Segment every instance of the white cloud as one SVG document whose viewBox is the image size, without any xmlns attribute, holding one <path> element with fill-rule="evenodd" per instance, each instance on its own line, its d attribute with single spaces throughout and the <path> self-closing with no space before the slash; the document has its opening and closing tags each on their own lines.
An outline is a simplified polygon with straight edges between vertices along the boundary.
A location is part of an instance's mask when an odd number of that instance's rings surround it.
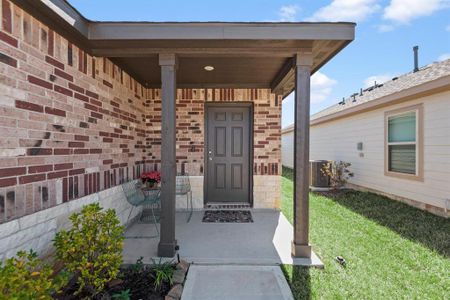
<svg viewBox="0 0 450 300">
<path fill-rule="evenodd" d="M 394 77 L 392 74 L 381 74 L 377 75 L 374 75 L 369 77 L 364 80 L 364 86 L 365 88 L 370 87 L 374 85 L 375 81 L 379 84 L 383 83 L 390 80 Z"/>
<path fill-rule="evenodd" d="M 450 53 L 445 53 L 443 54 L 438 57 L 438 61 L 443 61 L 449 59 L 450 59 Z"/>
<path fill-rule="evenodd" d="M 375 27 L 377 28 L 379 32 L 388 32 L 393 31 L 395 27 L 392 25 L 382 24 Z"/>
<path fill-rule="evenodd" d="M 296 17 L 298 12 L 299 12 L 299 7 L 296 5 L 285 5 L 287 6 L 283 6 L 280 8 L 278 13 L 280 18 L 279 19 L 280 22 L 292 22 L 296 21 Z"/>
<path fill-rule="evenodd" d="M 331 95 L 333 87 L 337 84 L 337 81 L 320 72 L 316 72 L 311 78 L 311 103 L 313 104 L 317 104 L 322 102 L 325 100 Z"/>
<path fill-rule="evenodd" d="M 331 78 L 320 72 L 316 72 L 311 78 L 311 102 L 312 106 L 311 110 L 313 113 L 318 104 L 324 102 L 331 95 L 333 88 L 337 83 L 337 81 Z M 295 93 L 292 93 L 284 99 L 282 105 L 282 127 L 284 127 L 294 123 L 294 99 Z"/>
<path fill-rule="evenodd" d="M 333 22 L 340 21 L 345 21 L 360 22 L 365 20 L 371 15 L 380 9 L 380 7 L 377 3 L 378 0 L 333 0 L 330 4 L 321 8 L 313 14 L 314 15 L 306 20 L 311 21 L 329 21 Z"/>
<path fill-rule="evenodd" d="M 439 10 L 444 9 L 449 7 L 450 1 L 448 0 L 391 0 L 390 4 L 386 8 L 385 6 L 383 17 L 384 19 L 399 23 L 407 24 L 414 19 L 431 15 L 435 12 Z"/>
</svg>

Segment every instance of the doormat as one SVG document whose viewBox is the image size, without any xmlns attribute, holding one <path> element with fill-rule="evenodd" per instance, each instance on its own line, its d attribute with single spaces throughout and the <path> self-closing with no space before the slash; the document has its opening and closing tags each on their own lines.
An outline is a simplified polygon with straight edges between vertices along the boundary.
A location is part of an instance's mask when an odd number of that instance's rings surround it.
<svg viewBox="0 0 450 300">
<path fill-rule="evenodd" d="M 216 203 L 212 204 L 207 204 L 206 207 L 208 209 L 214 210 L 233 209 L 238 209 L 236 210 L 243 209 L 248 209 L 250 208 L 250 204 L 246 203 L 234 203 L 230 204 L 220 203 Z"/>
<path fill-rule="evenodd" d="M 204 214 L 202 222 L 209 223 L 252 223 L 253 221 L 252 216 L 250 211 L 246 210 L 206 210 Z"/>
</svg>

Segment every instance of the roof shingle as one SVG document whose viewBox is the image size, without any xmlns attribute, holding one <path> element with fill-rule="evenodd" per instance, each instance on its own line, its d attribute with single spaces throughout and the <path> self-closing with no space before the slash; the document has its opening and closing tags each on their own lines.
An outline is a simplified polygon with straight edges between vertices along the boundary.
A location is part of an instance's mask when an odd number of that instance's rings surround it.
<svg viewBox="0 0 450 300">
<path fill-rule="evenodd" d="M 336 104 L 325 109 L 311 116 L 311 120 L 313 120 L 357 106 L 367 102 L 373 101 L 382 97 L 428 82 L 450 75 L 450 59 L 448 59 L 443 61 L 430 64 L 423 67 L 416 72 L 412 72 L 396 77 L 388 81 L 369 88 L 364 90 L 363 91 L 362 95 L 358 92 L 344 99 L 345 104 Z"/>
</svg>

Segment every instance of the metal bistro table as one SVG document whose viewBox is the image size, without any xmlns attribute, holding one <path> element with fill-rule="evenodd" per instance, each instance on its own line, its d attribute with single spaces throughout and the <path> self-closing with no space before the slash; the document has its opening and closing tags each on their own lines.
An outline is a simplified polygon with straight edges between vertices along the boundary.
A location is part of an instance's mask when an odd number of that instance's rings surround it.
<svg viewBox="0 0 450 300">
<path fill-rule="evenodd" d="M 159 223 L 161 207 L 161 201 L 160 197 L 161 191 L 160 187 L 148 187 L 142 186 L 142 190 L 145 196 L 148 200 L 144 205 L 142 214 L 141 221 L 145 223 L 153 223 L 153 216 L 155 216 L 156 222 Z"/>
<path fill-rule="evenodd" d="M 157 218 L 157 223 L 159 220 L 161 209 L 161 205 L 160 194 L 161 190 L 159 186 L 150 188 L 143 186 L 141 188 L 147 198 L 154 199 L 154 201 L 149 200 L 145 206 L 144 204 L 143 211 L 143 223 L 147 220 L 151 221 L 153 217 L 152 213 L 154 213 Z M 176 179 L 176 195 L 182 195 L 186 196 L 186 202 L 187 222 L 189 222 L 192 216 L 193 210 L 192 196 L 192 192 L 188 173 L 178 173 Z M 148 211 L 150 211 L 149 215 Z M 157 205 L 157 207 L 154 206 Z"/>
</svg>

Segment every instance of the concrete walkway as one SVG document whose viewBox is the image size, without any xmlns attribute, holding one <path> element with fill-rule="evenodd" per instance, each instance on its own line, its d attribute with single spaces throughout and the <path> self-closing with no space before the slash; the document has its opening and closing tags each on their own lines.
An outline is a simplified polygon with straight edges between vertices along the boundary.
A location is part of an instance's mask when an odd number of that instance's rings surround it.
<svg viewBox="0 0 450 300">
<path fill-rule="evenodd" d="M 209 265 L 191 265 L 188 274 L 181 300 L 237 300 L 241 299 L 250 300 L 294 300 L 293 296 L 286 280 L 279 266 L 244 266 L 222 265 L 217 266 Z"/>
<path fill-rule="evenodd" d="M 190 222 L 186 224 L 186 214 L 177 212 L 176 219 L 176 236 L 180 248 L 179 253 L 181 258 L 191 263 L 198 264 L 225 265 L 229 264 L 240 265 L 277 265 L 282 264 L 299 265 L 323 267 L 322 261 L 313 253 L 312 259 L 305 259 L 291 258 L 291 244 L 293 233 L 292 226 L 281 212 L 273 210 L 252 210 L 253 223 L 202 223 L 203 211 L 195 211 Z M 151 258 L 157 258 L 158 238 L 143 238 L 139 239 L 127 238 L 125 242 L 123 256 L 125 263 L 133 263 L 142 256 L 145 263 L 151 263 Z M 140 236 L 153 236 L 157 234 L 153 224 L 133 224 L 125 233 L 125 237 Z"/>
</svg>

